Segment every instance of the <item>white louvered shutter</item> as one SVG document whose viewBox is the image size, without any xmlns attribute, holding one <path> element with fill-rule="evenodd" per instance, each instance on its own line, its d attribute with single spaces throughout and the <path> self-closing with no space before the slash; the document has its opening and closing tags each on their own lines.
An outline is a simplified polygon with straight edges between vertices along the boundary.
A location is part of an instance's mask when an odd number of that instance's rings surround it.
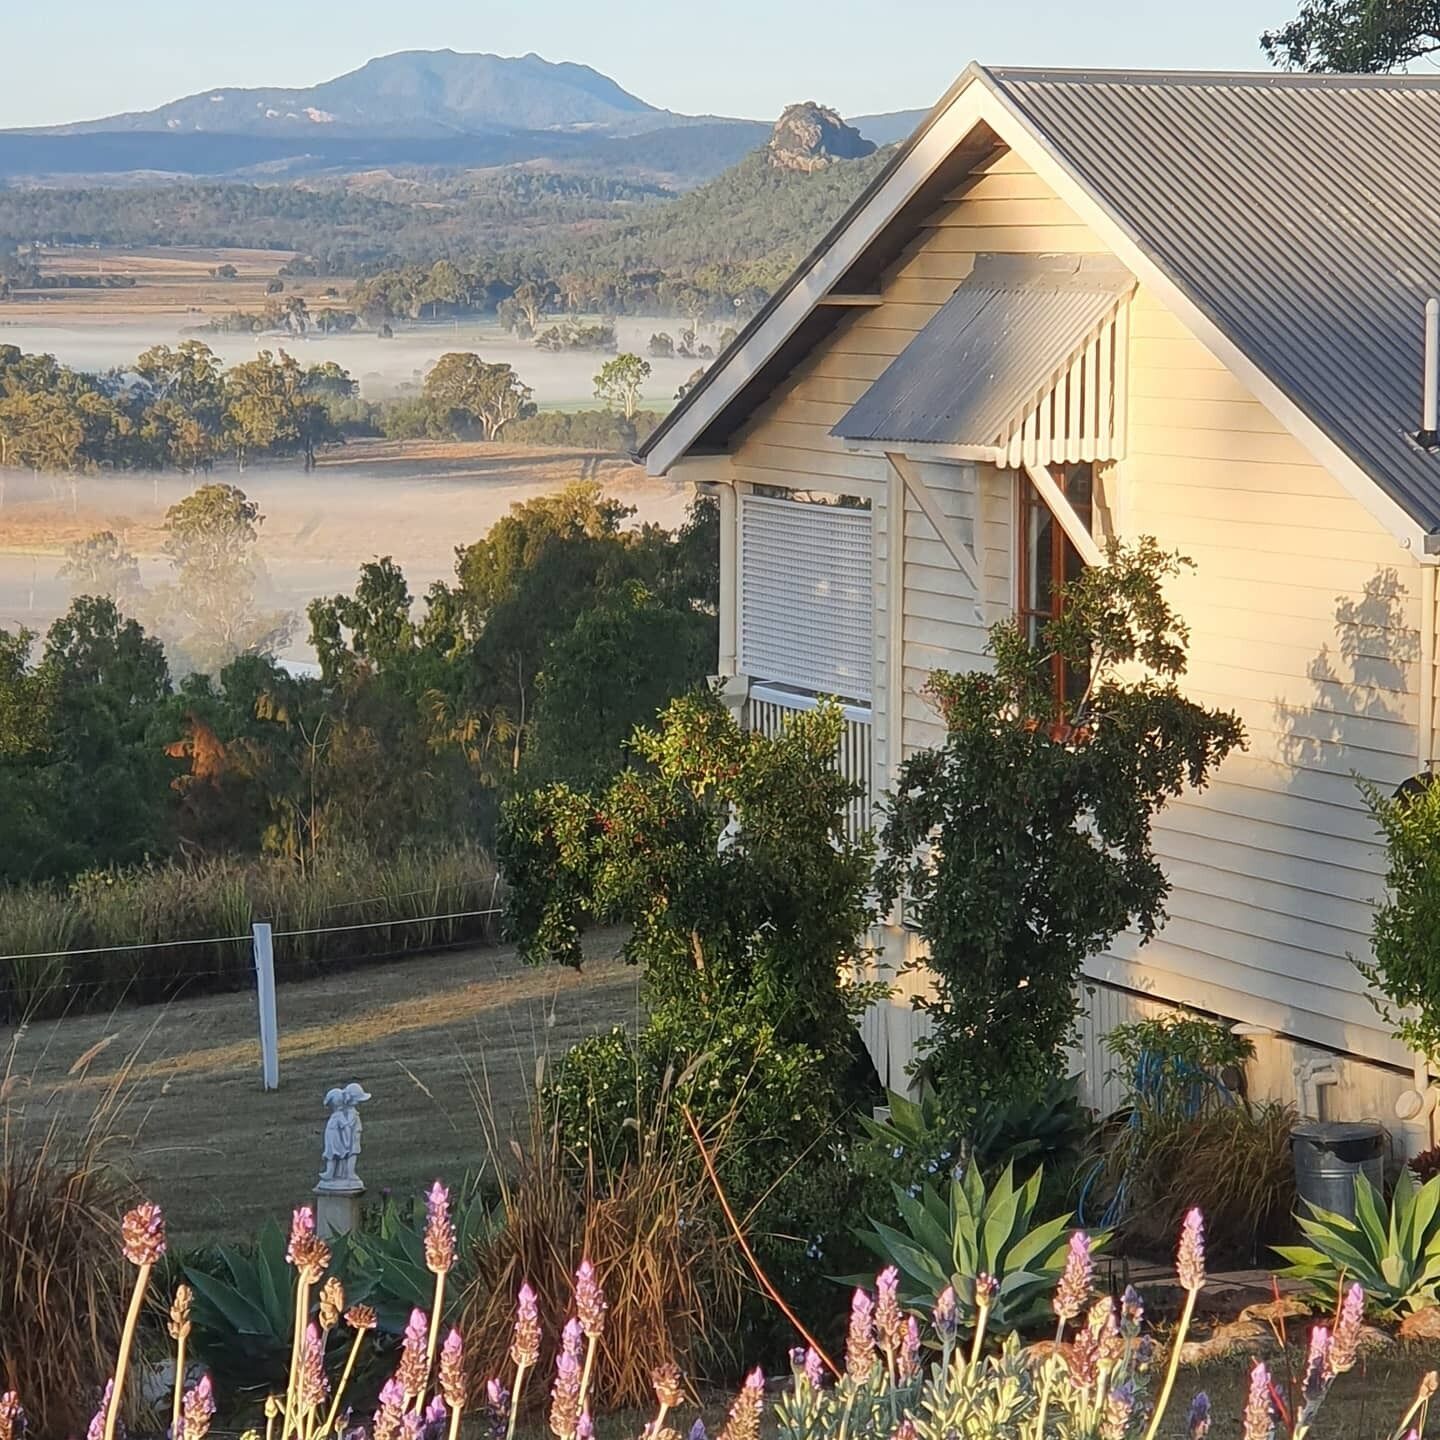
<svg viewBox="0 0 1440 1440">
<path fill-rule="evenodd" d="M 872 585 L 872 518 L 868 510 L 744 495 L 740 505 L 740 571 L 739 642 L 741 671 L 752 678 L 868 703 L 872 693 L 873 602 Z"/>
</svg>

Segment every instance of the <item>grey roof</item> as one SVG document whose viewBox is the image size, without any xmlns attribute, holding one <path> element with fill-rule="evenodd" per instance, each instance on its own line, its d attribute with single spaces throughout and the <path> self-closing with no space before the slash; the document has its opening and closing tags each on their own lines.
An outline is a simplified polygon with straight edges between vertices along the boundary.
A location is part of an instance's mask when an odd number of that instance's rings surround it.
<svg viewBox="0 0 1440 1440">
<path fill-rule="evenodd" d="M 1136 281 L 1129 271 L 1109 257 L 1065 255 L 980 255 L 970 275 L 913 340 L 830 431 L 839 438 L 983 446 L 996 445 L 1006 424 L 1052 380 Z"/>
<path fill-rule="evenodd" d="M 1440 292 L 1440 78 L 993 70 L 988 73 L 998 89 L 1046 140 L 1052 150 L 1197 306 L 1411 516 L 1428 531 L 1440 531 L 1440 457 L 1421 450 L 1409 437 L 1419 428 L 1423 366 L 1423 303 Z"/>
</svg>

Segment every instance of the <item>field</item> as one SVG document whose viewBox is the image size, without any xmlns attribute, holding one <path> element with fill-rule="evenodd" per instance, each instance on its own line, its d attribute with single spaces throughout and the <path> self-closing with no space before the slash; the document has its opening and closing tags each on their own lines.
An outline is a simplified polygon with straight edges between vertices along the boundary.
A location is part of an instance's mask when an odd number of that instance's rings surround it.
<svg viewBox="0 0 1440 1440">
<path fill-rule="evenodd" d="M 287 659 L 309 659 L 304 607 L 312 596 L 352 590 L 360 563 L 389 554 L 403 567 L 413 595 L 419 598 L 434 579 L 452 579 L 456 547 L 480 538 L 514 503 L 549 493 L 583 477 L 600 480 L 611 494 L 637 508 L 636 521 L 678 525 L 690 498 L 687 486 L 649 477 L 623 459 L 581 451 L 493 445 L 366 441 L 325 454 L 315 472 L 305 476 L 291 465 L 253 467 L 242 476 L 218 470 L 212 478 L 238 484 L 259 503 L 264 517 L 259 549 L 267 573 L 269 602 L 298 616 L 294 642 L 283 653 Z M 101 529 L 113 530 L 140 558 L 147 583 L 162 578 L 167 566 L 159 554 L 164 511 L 201 482 L 183 475 L 46 477 L 10 472 L 0 476 L 0 625 L 43 631 L 69 605 L 69 588 L 59 574 L 65 545 Z"/>
<path fill-rule="evenodd" d="M 639 973 L 616 959 L 617 936 L 607 933 L 591 939 L 585 972 L 525 967 L 508 948 L 478 949 L 381 965 L 279 987 L 280 1090 L 266 1094 L 260 1089 L 256 1005 L 250 992 L 35 1024 L 0 1036 L 0 1056 L 9 1055 L 9 1076 L 0 1087 L 1 1110 L 28 1111 L 31 1124 L 57 1117 L 76 1134 L 112 1085 L 120 1097 L 113 1154 L 134 1166 L 148 1194 L 165 1207 L 178 1244 L 251 1235 L 264 1218 L 308 1201 L 319 1168 L 327 1089 L 359 1079 L 375 1098 L 363 1108 L 364 1152 L 359 1169 L 372 1198 L 387 1190 L 406 1195 L 439 1175 L 456 1184 L 489 1162 L 481 1114 L 492 1113 L 506 1137 L 534 1089 L 538 1060 L 559 1056 L 581 1037 L 636 1018 Z"/>
</svg>

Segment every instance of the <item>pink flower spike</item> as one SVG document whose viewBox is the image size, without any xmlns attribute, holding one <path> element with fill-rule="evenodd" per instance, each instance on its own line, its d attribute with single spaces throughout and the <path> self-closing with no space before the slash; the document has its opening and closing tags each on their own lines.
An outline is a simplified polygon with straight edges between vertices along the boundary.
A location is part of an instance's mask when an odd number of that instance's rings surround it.
<svg viewBox="0 0 1440 1440">
<path fill-rule="evenodd" d="M 1204 1287 L 1206 1277 L 1203 1215 L 1199 1209 L 1192 1208 L 1184 1218 L 1177 1254 L 1177 1276 L 1182 1287 L 1191 1292 L 1197 1292 Z"/>
<path fill-rule="evenodd" d="M 1076 1230 L 1070 1236 L 1064 1268 L 1052 1304 L 1055 1313 L 1062 1322 L 1072 1322 L 1088 1304 L 1093 1284 L 1093 1267 L 1089 1237 L 1084 1231 Z"/>
</svg>

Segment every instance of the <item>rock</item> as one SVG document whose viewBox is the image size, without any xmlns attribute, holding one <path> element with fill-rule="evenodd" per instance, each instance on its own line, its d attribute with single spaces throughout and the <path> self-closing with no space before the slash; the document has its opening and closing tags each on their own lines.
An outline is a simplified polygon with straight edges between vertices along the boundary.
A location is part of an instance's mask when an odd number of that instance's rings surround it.
<svg viewBox="0 0 1440 1440">
<path fill-rule="evenodd" d="M 1361 1354 L 1372 1355 L 1396 1348 L 1397 1342 L 1395 1338 L 1385 1331 L 1371 1325 L 1364 1325 L 1359 1334 L 1359 1349 Z"/>
<path fill-rule="evenodd" d="M 1312 1313 L 1310 1307 L 1294 1296 L 1283 1296 L 1278 1299 L 1250 1305 L 1241 1310 L 1239 1319 L 1243 1321 L 1255 1321 L 1272 1325 L 1282 1325 L 1287 1320 L 1307 1317 Z"/>
<path fill-rule="evenodd" d="M 1440 1305 L 1431 1305 L 1405 1315 L 1400 1324 L 1398 1333 L 1400 1341 L 1411 1342 L 1431 1342 L 1440 1340 Z"/>
<path fill-rule="evenodd" d="M 1239 1319 L 1228 1324 L 1217 1326 L 1211 1334 L 1203 1339 L 1187 1341 L 1182 1347 L 1180 1354 L 1181 1364 L 1188 1366 L 1198 1366 L 1212 1361 L 1237 1355 L 1267 1357 L 1276 1354 L 1279 1348 L 1274 1333 L 1269 1325 L 1257 1320 Z"/>
<path fill-rule="evenodd" d="M 861 158 L 872 153 L 876 147 L 851 126 L 847 125 L 836 111 L 811 101 L 788 106 L 777 121 L 768 144 L 769 163 L 776 168 L 808 173 L 824 168 L 837 159 Z"/>
</svg>

